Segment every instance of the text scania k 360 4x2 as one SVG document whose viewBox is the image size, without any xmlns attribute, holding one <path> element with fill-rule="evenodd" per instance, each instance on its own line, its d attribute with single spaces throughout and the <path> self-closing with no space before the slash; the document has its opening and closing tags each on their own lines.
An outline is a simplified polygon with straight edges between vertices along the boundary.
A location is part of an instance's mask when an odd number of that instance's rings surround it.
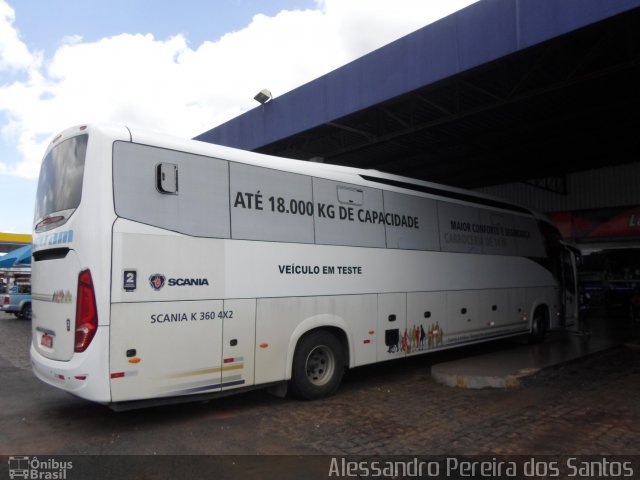
<svg viewBox="0 0 640 480">
<path fill-rule="evenodd" d="M 526 333 L 532 341 L 541 341 L 547 330 L 575 322 L 575 258 L 560 240 L 558 230 L 541 215 L 493 197 L 378 172 L 285 159 L 112 126 L 79 126 L 67 130 L 51 141 L 41 167 L 36 203 L 33 263 L 33 335 L 31 354 L 34 371 L 41 380 L 84 398 L 119 408 L 213 396 L 255 387 L 289 385 L 299 397 L 313 399 L 334 393 L 346 368 Z"/>
</svg>

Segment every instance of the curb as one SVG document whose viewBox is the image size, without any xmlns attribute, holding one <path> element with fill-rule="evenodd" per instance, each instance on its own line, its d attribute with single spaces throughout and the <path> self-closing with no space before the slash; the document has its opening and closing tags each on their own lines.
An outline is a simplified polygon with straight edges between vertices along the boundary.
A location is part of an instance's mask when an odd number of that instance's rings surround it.
<svg viewBox="0 0 640 480">
<path fill-rule="evenodd" d="M 445 386 L 470 389 L 494 388 L 499 389 L 511 389 L 520 387 L 524 379 L 547 369 L 569 364 L 587 358 L 602 354 L 613 349 L 622 347 L 640 349 L 640 344 L 634 343 L 613 344 L 606 347 L 587 352 L 578 356 L 566 358 L 556 362 L 548 363 L 537 366 L 527 366 L 508 373 L 501 374 L 481 373 L 472 373 L 479 369 L 478 357 L 471 357 L 444 363 L 433 365 L 431 369 L 431 376 L 437 382 Z M 482 356 L 488 359 L 488 356 L 499 355 L 503 352 L 490 353 Z M 471 373 L 459 373 L 468 369 Z M 464 367 L 460 368 L 461 363 Z"/>
</svg>

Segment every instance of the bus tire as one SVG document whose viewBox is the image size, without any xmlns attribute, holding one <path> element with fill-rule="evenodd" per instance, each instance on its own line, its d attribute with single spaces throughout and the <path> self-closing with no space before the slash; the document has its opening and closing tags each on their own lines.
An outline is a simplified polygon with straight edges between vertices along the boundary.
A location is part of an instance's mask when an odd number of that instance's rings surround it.
<svg viewBox="0 0 640 480">
<path fill-rule="evenodd" d="M 302 399 L 313 400 L 328 396 L 335 393 L 340 384 L 344 371 L 344 354 L 341 342 L 332 333 L 322 330 L 317 330 L 305 336 L 299 341 L 295 351 L 292 369 L 292 379 L 291 384 L 294 394 Z"/>
<path fill-rule="evenodd" d="M 547 328 L 547 322 L 546 317 L 542 309 L 537 309 L 534 314 L 532 322 L 531 331 L 528 337 L 528 344 L 536 344 L 541 343 L 544 339 L 546 334 Z"/>
</svg>

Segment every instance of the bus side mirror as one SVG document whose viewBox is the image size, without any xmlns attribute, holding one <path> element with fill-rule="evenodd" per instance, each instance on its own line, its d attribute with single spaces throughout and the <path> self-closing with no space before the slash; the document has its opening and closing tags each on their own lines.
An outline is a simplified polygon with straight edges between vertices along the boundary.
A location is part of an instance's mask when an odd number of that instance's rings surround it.
<svg viewBox="0 0 640 480">
<path fill-rule="evenodd" d="M 157 165 L 156 170 L 156 188 L 160 193 L 178 195 L 178 167 L 176 164 L 162 163 Z"/>
</svg>

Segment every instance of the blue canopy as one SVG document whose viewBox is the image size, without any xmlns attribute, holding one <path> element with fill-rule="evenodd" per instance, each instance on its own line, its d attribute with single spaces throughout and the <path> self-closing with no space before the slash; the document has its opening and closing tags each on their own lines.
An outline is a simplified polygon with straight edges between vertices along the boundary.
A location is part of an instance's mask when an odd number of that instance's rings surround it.
<svg viewBox="0 0 640 480">
<path fill-rule="evenodd" d="M 8 253 L 0 258 L 0 268 L 8 268 L 25 266 L 29 266 L 31 263 L 32 245 L 26 245 Z"/>
</svg>

